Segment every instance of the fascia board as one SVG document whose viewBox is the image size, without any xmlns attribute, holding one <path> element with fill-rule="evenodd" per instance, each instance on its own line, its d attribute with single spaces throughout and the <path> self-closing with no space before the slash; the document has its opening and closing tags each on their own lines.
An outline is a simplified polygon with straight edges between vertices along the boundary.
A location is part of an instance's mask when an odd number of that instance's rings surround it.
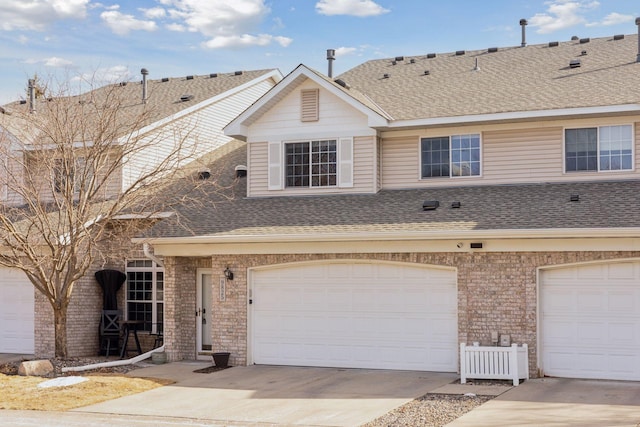
<svg viewBox="0 0 640 427">
<path fill-rule="evenodd" d="M 501 113 L 471 115 L 444 117 L 393 121 L 388 125 L 388 129 L 405 128 L 412 128 L 432 126 L 469 124 L 487 122 L 496 122 L 526 120 L 550 119 L 574 116 L 581 116 L 596 115 L 640 113 L 640 104 L 625 104 L 623 105 L 588 107 L 545 110 L 523 111 Z"/>
<path fill-rule="evenodd" d="M 209 244 L 242 243 L 289 242 L 318 242 L 329 241 L 333 242 L 362 241 L 392 241 L 480 239 L 535 239 L 590 238 L 623 238 L 640 237 L 640 228 L 614 228 L 604 229 L 600 228 L 562 229 L 520 229 L 498 230 L 459 230 L 424 232 L 381 233 L 333 233 L 273 235 L 224 235 L 177 237 L 164 237 L 145 239 L 133 239 L 134 242 L 147 242 L 158 245 L 181 244 Z"/>
</svg>

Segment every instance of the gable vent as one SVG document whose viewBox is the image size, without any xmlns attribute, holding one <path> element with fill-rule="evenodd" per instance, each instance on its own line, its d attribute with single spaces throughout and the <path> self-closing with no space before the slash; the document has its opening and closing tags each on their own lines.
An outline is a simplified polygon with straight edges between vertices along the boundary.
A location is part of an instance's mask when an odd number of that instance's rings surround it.
<svg viewBox="0 0 640 427">
<path fill-rule="evenodd" d="M 437 54 L 435 53 L 429 53 L 428 55 L 427 53 L 427 58 L 429 59 L 436 58 Z"/>
<path fill-rule="evenodd" d="M 311 122 L 319 120 L 319 89 L 306 89 L 301 91 L 301 122 Z"/>
<path fill-rule="evenodd" d="M 553 41 L 548 43 L 548 47 L 555 47 L 559 46 L 559 42 L 557 41 Z"/>
<path fill-rule="evenodd" d="M 571 68 L 577 68 L 581 66 L 581 61 L 578 59 L 574 59 L 570 61 L 569 66 Z"/>
</svg>

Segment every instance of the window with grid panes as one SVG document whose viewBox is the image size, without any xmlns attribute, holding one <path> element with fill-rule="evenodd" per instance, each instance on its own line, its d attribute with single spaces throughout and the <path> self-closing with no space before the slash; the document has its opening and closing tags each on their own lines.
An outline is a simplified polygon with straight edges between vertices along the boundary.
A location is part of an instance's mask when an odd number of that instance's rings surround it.
<svg viewBox="0 0 640 427">
<path fill-rule="evenodd" d="M 286 178 L 286 187 L 314 187 L 337 186 L 337 144 L 336 140 L 319 140 L 306 142 L 288 143 L 285 144 Z"/>
<path fill-rule="evenodd" d="M 154 332 L 163 329 L 164 274 L 163 269 L 151 260 L 129 260 L 126 268 L 127 284 L 126 300 L 127 308 L 127 320 L 134 320 L 143 321 L 145 325 L 139 329 Z"/>
</svg>

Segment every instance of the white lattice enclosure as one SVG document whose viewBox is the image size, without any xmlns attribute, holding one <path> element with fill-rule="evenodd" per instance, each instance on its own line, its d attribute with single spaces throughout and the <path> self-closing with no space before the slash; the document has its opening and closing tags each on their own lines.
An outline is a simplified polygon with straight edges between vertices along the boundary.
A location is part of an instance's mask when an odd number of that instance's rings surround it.
<svg viewBox="0 0 640 427">
<path fill-rule="evenodd" d="M 526 343 L 521 346 L 514 344 L 509 347 L 471 346 L 466 346 L 466 343 L 461 343 L 460 348 L 460 367 L 461 383 L 466 383 L 467 378 L 482 379 L 497 379 L 512 380 L 514 385 L 517 386 L 520 379 L 529 379 L 528 364 L 528 347 Z"/>
</svg>

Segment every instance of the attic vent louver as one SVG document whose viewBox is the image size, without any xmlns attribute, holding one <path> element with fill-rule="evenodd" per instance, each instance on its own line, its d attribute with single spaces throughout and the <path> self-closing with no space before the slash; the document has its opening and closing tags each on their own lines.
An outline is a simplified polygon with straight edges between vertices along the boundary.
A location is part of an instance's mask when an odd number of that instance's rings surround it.
<svg viewBox="0 0 640 427">
<path fill-rule="evenodd" d="M 461 202 L 457 201 L 455 201 L 451 203 L 451 208 L 453 209 L 457 209 L 461 208 Z"/>
<path fill-rule="evenodd" d="M 465 50 L 459 50 L 455 52 L 456 57 L 457 56 L 460 56 L 465 55 L 466 51 L 465 53 Z"/>
<path fill-rule="evenodd" d="M 557 41 L 551 41 L 553 42 L 549 42 L 548 47 L 555 47 L 559 46 L 559 42 Z"/>
<path fill-rule="evenodd" d="M 209 76 L 211 78 L 217 78 L 218 76 L 218 74 L 216 73 L 210 73 Z"/>
<path fill-rule="evenodd" d="M 423 74 L 423 75 L 427 76 L 430 75 L 430 71 L 429 70 L 425 70 Z"/>
<path fill-rule="evenodd" d="M 394 60 L 399 62 L 404 61 L 404 56 L 397 56 L 394 58 L 396 59 Z"/>
<path fill-rule="evenodd" d="M 430 59 L 436 58 L 437 54 L 435 53 L 429 53 L 428 55 L 427 53 L 427 58 Z"/>
<path fill-rule="evenodd" d="M 23 105 L 27 103 L 27 101 L 25 100 L 20 100 L 19 103 L 21 105 Z"/>
<path fill-rule="evenodd" d="M 186 80 L 193 80 L 194 76 L 192 75 L 188 75 L 187 77 L 186 75 Z"/>
<path fill-rule="evenodd" d="M 384 74 L 383 75 L 383 79 L 387 79 L 390 78 L 390 74 L 386 73 Z"/>
<path fill-rule="evenodd" d="M 488 53 L 493 53 L 498 52 L 498 47 L 492 47 L 488 48 Z"/>
<path fill-rule="evenodd" d="M 194 95 L 189 94 L 185 94 L 180 97 L 180 101 L 182 102 L 186 102 L 193 99 L 194 97 Z"/>
<path fill-rule="evenodd" d="M 570 202 L 579 202 L 580 200 L 580 195 L 578 194 L 573 194 L 571 195 L 570 196 Z"/>
<path fill-rule="evenodd" d="M 579 41 L 580 45 L 581 44 L 589 43 L 590 42 L 590 38 L 581 38 Z"/>
<path fill-rule="evenodd" d="M 397 61 L 394 60 L 390 63 L 393 65 L 397 65 Z"/>
<path fill-rule="evenodd" d="M 168 82 L 169 80 L 169 78 L 167 77 L 163 78 L 162 77 L 161 82 Z"/>
<path fill-rule="evenodd" d="M 243 73 L 243 71 L 235 71 L 234 74 L 236 76 L 242 75 Z"/>
<path fill-rule="evenodd" d="M 411 58 L 413 59 L 410 59 L 410 63 L 413 64 L 416 62 L 415 59 Z"/>
<path fill-rule="evenodd" d="M 571 68 L 577 68 L 581 66 L 581 61 L 578 59 L 574 59 L 570 61 L 569 66 Z"/>
<path fill-rule="evenodd" d="M 613 40 L 619 41 L 617 40 L 623 40 L 625 37 L 625 35 L 623 34 L 613 35 Z"/>
<path fill-rule="evenodd" d="M 585 56 L 587 55 L 587 51 L 586 50 L 582 50 L 581 52 L 581 56 Z"/>
</svg>

